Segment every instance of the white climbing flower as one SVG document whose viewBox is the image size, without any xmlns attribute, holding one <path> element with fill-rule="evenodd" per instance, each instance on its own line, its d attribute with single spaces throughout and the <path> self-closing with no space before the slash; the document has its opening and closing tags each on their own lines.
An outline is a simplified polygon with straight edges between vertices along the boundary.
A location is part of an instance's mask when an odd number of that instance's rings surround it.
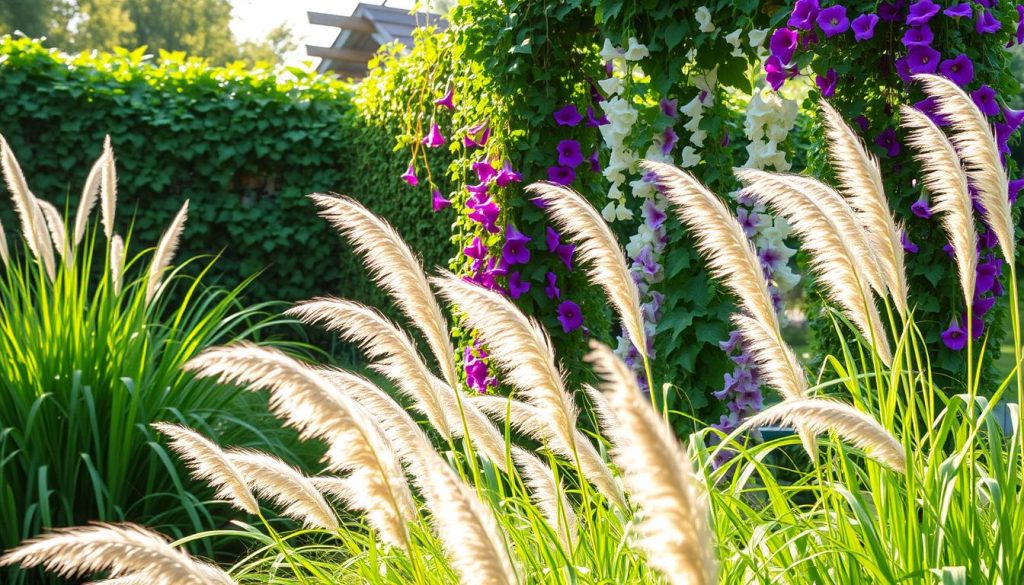
<svg viewBox="0 0 1024 585">
<path fill-rule="evenodd" d="M 690 146 L 686 146 L 681 153 L 681 157 L 680 166 L 684 168 L 690 168 L 695 166 L 700 163 L 701 158 L 695 149 Z"/>
<path fill-rule="evenodd" d="M 711 21 L 711 14 L 709 10 L 706 6 L 700 6 L 697 10 L 695 16 L 697 21 L 700 26 L 699 31 L 708 33 L 713 32 L 717 29 Z"/>
<path fill-rule="evenodd" d="M 649 56 L 648 48 L 644 45 L 639 43 L 635 37 L 630 37 L 628 43 L 628 47 L 624 54 L 624 58 L 629 61 L 636 61 Z"/>
</svg>

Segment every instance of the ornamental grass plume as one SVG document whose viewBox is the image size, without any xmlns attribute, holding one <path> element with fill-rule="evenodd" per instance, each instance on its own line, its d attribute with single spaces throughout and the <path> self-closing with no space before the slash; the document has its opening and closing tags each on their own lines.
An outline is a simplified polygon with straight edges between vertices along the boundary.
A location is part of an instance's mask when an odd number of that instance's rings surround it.
<svg viewBox="0 0 1024 585">
<path fill-rule="evenodd" d="M 113 236 L 115 229 L 114 223 L 117 201 L 117 188 L 116 163 L 111 145 L 110 135 L 105 137 L 103 151 L 103 165 L 100 176 L 101 219 L 105 234 L 108 240 Z"/>
<path fill-rule="evenodd" d="M 532 499 L 543 515 L 548 524 L 558 536 L 565 551 L 572 551 L 578 539 L 578 521 L 563 484 L 555 475 L 553 470 L 532 453 L 520 447 L 512 447 L 511 451 L 513 459 L 520 470 L 525 484 L 529 490 Z"/>
<path fill-rule="evenodd" d="M 107 151 L 104 149 L 91 168 L 84 185 L 80 198 L 75 220 L 73 238 L 74 247 L 79 246 L 85 234 L 88 225 L 88 221 L 100 191 L 101 178 L 107 163 Z M 109 137 L 104 141 L 109 143 Z"/>
<path fill-rule="evenodd" d="M 240 471 L 248 486 L 259 496 L 277 504 L 282 515 L 300 521 L 304 526 L 321 528 L 333 531 L 340 527 L 334 512 L 313 483 L 298 470 L 290 465 L 271 455 L 248 449 L 231 449 L 226 452 L 229 463 Z M 404 548 L 406 541 L 399 537 L 393 544 Z M 397 535 L 404 535 L 404 529 L 397 531 Z M 386 539 L 390 533 L 382 533 L 382 537 Z"/>
<path fill-rule="evenodd" d="M 644 398 L 630 369 L 605 346 L 597 342 L 591 342 L 591 353 L 586 357 L 602 380 L 600 385 L 614 411 L 617 423 L 609 438 L 614 446 L 612 458 L 622 470 L 631 501 L 640 507 L 637 529 L 640 537 L 639 545 L 647 554 L 648 563 L 659 570 L 673 585 L 712 585 L 717 582 L 717 566 L 714 541 L 709 526 L 707 504 L 695 477 L 693 466 L 672 431 L 656 414 Z"/>
<path fill-rule="evenodd" d="M 922 165 L 922 181 L 932 197 L 933 210 L 941 214 L 941 220 L 952 245 L 958 268 L 958 273 L 966 304 L 974 301 L 975 278 L 978 260 L 977 249 L 978 238 L 975 226 L 968 180 L 954 146 L 945 135 L 927 116 L 913 108 L 904 105 L 900 110 L 902 125 L 909 129 L 907 143 L 915 149 L 914 158 Z"/>
<path fill-rule="evenodd" d="M 170 265 L 178 246 L 180 238 L 187 220 L 189 201 L 186 200 L 161 238 L 152 258 L 147 279 L 146 302 L 151 303 L 161 290 L 163 276 Z"/>
<path fill-rule="evenodd" d="M 826 134 L 831 164 L 837 175 L 839 189 L 856 211 L 857 219 L 867 235 L 869 244 L 876 254 L 881 273 L 898 312 L 905 319 L 908 312 L 908 289 L 904 264 L 904 252 L 901 242 L 902 229 L 897 224 L 889 207 L 876 157 L 868 151 L 863 142 L 827 101 L 821 99 L 819 103 Z"/>
<path fill-rule="evenodd" d="M 409 544 L 405 523 L 415 515 L 411 494 L 400 463 L 383 433 L 357 405 L 344 395 L 334 390 L 330 383 L 312 369 L 276 350 L 262 348 L 246 343 L 233 346 L 208 349 L 187 363 L 185 368 L 200 377 L 212 377 L 224 382 L 247 384 L 252 390 L 269 390 L 271 409 L 288 423 L 298 429 L 304 438 L 319 437 L 328 443 L 332 470 L 349 472 L 349 477 L 360 486 L 361 500 L 354 507 L 367 513 L 368 518 L 387 543 L 404 548 Z M 232 459 L 246 473 L 244 464 Z"/>
<path fill-rule="evenodd" d="M 70 259 L 70 251 L 67 233 L 61 214 L 54 205 L 44 200 L 36 199 L 36 204 L 38 205 L 46 223 L 52 244 L 62 260 L 66 261 Z"/>
<path fill-rule="evenodd" d="M 2 224 L 0 224 L 0 259 L 3 263 L 6 268 L 10 263 L 10 256 L 5 233 Z"/>
<path fill-rule="evenodd" d="M 20 564 L 24 567 L 42 566 L 65 578 L 107 570 L 112 577 L 143 577 L 148 585 L 202 585 L 212 584 L 231 585 L 235 583 L 226 573 L 213 566 L 196 560 L 170 545 L 160 535 L 131 524 L 95 524 L 90 526 L 64 529 L 30 540 L 0 558 L 0 566 Z"/>
<path fill-rule="evenodd" d="M 859 269 L 860 259 L 849 241 L 827 209 L 798 189 L 788 176 L 752 169 L 738 169 L 735 174 L 745 186 L 744 193 L 775 211 L 786 219 L 810 254 L 812 268 L 817 272 L 829 298 L 840 306 L 845 314 L 854 324 L 886 365 L 891 364 L 892 355 L 871 290 L 863 270 Z"/>
<path fill-rule="evenodd" d="M 320 215 L 326 219 L 344 235 L 363 258 L 366 266 L 375 282 L 389 293 L 408 320 L 422 332 L 434 354 L 444 379 L 453 388 L 458 387 L 458 379 L 455 369 L 455 356 L 451 346 L 447 323 L 416 257 L 393 228 L 353 199 L 341 196 L 315 194 L 310 196 L 321 210 Z"/>
<path fill-rule="evenodd" d="M 4 137 L 0 134 L 0 163 L 8 189 L 11 193 L 21 224 L 23 236 L 33 256 L 41 261 L 51 282 L 55 277 L 55 264 L 52 243 L 48 234 L 45 219 L 36 199 L 29 189 L 19 164 Z"/>
<path fill-rule="evenodd" d="M 126 260 L 126 253 L 123 240 L 120 235 L 115 234 L 111 239 L 109 245 L 109 259 L 111 282 L 112 289 L 115 296 L 119 296 L 122 290 L 125 264 Z"/>
</svg>

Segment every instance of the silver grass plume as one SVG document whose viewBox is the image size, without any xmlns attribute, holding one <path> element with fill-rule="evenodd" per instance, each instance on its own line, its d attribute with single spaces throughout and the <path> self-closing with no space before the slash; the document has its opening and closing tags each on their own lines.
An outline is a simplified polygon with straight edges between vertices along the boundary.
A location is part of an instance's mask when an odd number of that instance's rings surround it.
<svg viewBox="0 0 1024 585">
<path fill-rule="evenodd" d="M 785 400 L 744 421 L 739 429 L 745 429 L 774 424 L 794 425 L 801 424 L 819 434 L 832 430 L 843 440 L 866 451 L 879 461 L 897 472 L 906 473 L 906 460 L 904 450 L 900 442 L 872 417 L 847 404 L 829 399 Z"/>
<path fill-rule="evenodd" d="M 35 197 L 29 189 L 23 173 L 13 153 L 4 137 L 0 134 L 0 162 L 7 185 L 14 201 L 15 207 L 20 219 L 24 238 L 32 254 L 41 261 L 51 281 L 55 278 L 55 264 L 52 245 L 47 229 L 44 217 Z"/>
<path fill-rule="evenodd" d="M 91 212 L 97 201 L 99 193 L 102 173 L 106 163 L 106 148 L 94 163 L 86 179 L 80 199 L 75 221 L 73 239 L 73 245 L 78 246 L 85 234 Z"/>
<path fill-rule="evenodd" d="M 106 237 L 110 240 L 114 233 L 114 224 L 117 202 L 117 188 L 116 163 L 112 149 L 109 135 L 105 137 L 103 151 L 103 164 L 100 179 L 101 207 L 101 219 Z"/>
<path fill-rule="evenodd" d="M 736 169 L 736 175 L 745 186 L 744 192 L 786 219 L 803 244 L 811 253 L 811 263 L 825 287 L 827 296 L 841 308 L 875 350 L 881 360 L 887 365 L 891 364 L 892 355 L 871 290 L 863 271 L 859 267 L 860 261 L 850 242 L 825 208 L 796 189 L 786 176 L 753 169 Z"/>
<path fill-rule="evenodd" d="M 388 292 L 401 311 L 424 335 L 437 361 L 443 377 L 452 388 L 458 388 L 454 351 L 451 346 L 447 322 L 431 290 L 419 261 L 392 226 L 349 197 L 333 195 L 315 194 L 309 197 L 321 208 L 320 214 L 344 235 L 362 257 L 374 281 Z"/>
<path fill-rule="evenodd" d="M 312 369 L 279 351 L 243 343 L 232 346 L 207 349 L 187 363 L 185 368 L 200 377 L 213 377 L 224 383 L 230 382 L 244 384 L 255 390 L 270 390 L 270 408 L 288 423 L 298 429 L 304 438 L 317 437 L 328 442 L 332 469 L 349 472 L 354 481 L 361 485 L 361 509 L 385 542 L 404 548 L 408 543 L 406 522 L 415 516 L 411 493 L 400 463 L 383 432 L 356 402 L 334 389 L 333 385 Z"/>
<path fill-rule="evenodd" d="M 171 546 L 161 535 L 131 524 L 108 524 L 98 523 L 89 526 L 61 529 L 28 541 L 0 557 L 0 567 L 18 564 L 26 568 L 41 566 L 63 577 L 70 577 L 105 571 L 112 577 L 144 576 L 148 585 L 231 585 L 235 583 L 225 572 L 211 565 L 195 560 L 184 552 Z"/>
<path fill-rule="evenodd" d="M 472 488 L 462 481 L 442 458 L 435 453 L 424 461 L 427 484 L 423 490 L 427 507 L 431 513 L 431 521 L 435 532 L 443 544 L 450 563 L 458 575 L 460 585 L 513 585 L 521 583 L 514 567 L 502 533 L 492 509 L 480 501 Z"/>
<path fill-rule="evenodd" d="M 902 230 L 897 224 L 889 207 L 876 157 L 866 149 L 862 141 L 827 102 L 822 100 L 820 104 L 825 126 L 831 164 L 837 175 L 840 190 L 855 209 L 857 218 L 877 256 L 882 276 L 899 313 L 904 317 L 908 314 L 908 290 L 904 262 L 904 252 L 901 241 Z"/>
<path fill-rule="evenodd" d="M 161 238 L 152 258 L 147 279 L 146 304 L 150 303 L 157 295 L 161 288 L 164 273 L 170 265 L 178 246 L 187 218 L 189 202 L 187 199 Z"/>
<path fill-rule="evenodd" d="M 240 471 L 232 464 L 227 455 L 218 445 L 196 432 L 183 426 L 169 423 L 154 423 L 150 426 L 170 438 L 169 447 L 187 464 L 193 478 L 204 481 L 216 489 L 216 497 L 224 500 L 239 509 L 254 515 L 259 514 L 259 506 Z"/>
<path fill-rule="evenodd" d="M 229 462 L 240 471 L 250 488 L 259 496 L 265 498 L 282 507 L 280 513 L 285 516 L 302 522 L 305 526 L 334 530 L 339 528 L 338 521 L 333 511 L 320 492 L 309 479 L 292 466 L 268 454 L 246 449 L 231 449 L 226 452 Z"/>
<path fill-rule="evenodd" d="M 636 527 L 640 537 L 639 545 L 646 553 L 648 562 L 657 569 L 674 585 L 712 585 L 718 582 L 714 540 L 710 529 L 706 500 L 694 474 L 692 463 L 667 424 L 657 416 L 637 387 L 635 375 L 608 347 L 591 341 L 591 352 L 586 359 L 591 362 L 602 381 L 601 386 L 614 410 L 618 428 L 611 438 L 614 448 L 611 457 L 623 471 L 624 480 L 632 500 L 640 509 Z"/>
<path fill-rule="evenodd" d="M 312 300 L 299 303 L 285 313 L 311 325 L 321 325 L 330 331 L 338 333 L 344 340 L 356 343 L 371 360 L 375 360 L 372 367 L 395 384 L 402 394 L 413 400 L 415 409 L 427 416 L 432 426 L 447 440 L 450 436 L 449 425 L 432 380 L 433 376 L 420 357 L 413 341 L 393 323 L 377 311 L 356 302 L 333 298 L 317 298 Z"/>
<path fill-rule="evenodd" d="M 466 396 L 458 393 L 437 377 L 433 377 L 433 382 L 439 393 L 453 436 L 460 438 L 468 437 L 477 452 L 493 463 L 503 472 L 509 472 L 506 460 L 506 444 L 502 434 L 485 414 Z"/>
<path fill-rule="evenodd" d="M 562 435 L 549 425 L 541 423 L 543 416 L 538 407 L 531 404 L 510 398 L 482 395 L 467 400 L 471 405 L 504 424 L 506 419 L 516 431 L 542 443 L 552 452 L 558 456 L 571 462 L 579 461 L 580 470 L 585 478 L 596 487 L 603 496 L 621 508 L 626 506 L 625 499 L 614 477 L 603 459 L 583 432 L 573 429 L 576 451 L 567 443 Z"/>
<path fill-rule="evenodd" d="M 577 246 L 576 253 L 580 263 L 588 266 L 587 271 L 590 281 L 600 285 L 615 308 L 630 339 L 640 354 L 646 356 L 647 342 L 637 287 L 631 276 L 624 254 L 615 236 L 601 216 L 585 198 L 568 188 L 540 181 L 527 187 L 527 191 L 534 193 L 545 203 L 545 210 L 555 223 Z"/>
<path fill-rule="evenodd" d="M 553 469 L 527 450 L 518 447 L 512 447 L 512 456 L 521 471 L 524 482 L 528 489 L 533 500 L 549 525 L 558 537 L 565 550 L 571 552 L 577 539 L 577 517 L 566 495 L 565 488 L 561 481 L 556 479 Z"/>
<path fill-rule="evenodd" d="M 460 309 L 468 328 L 475 330 L 487 346 L 491 358 L 506 374 L 506 380 L 516 388 L 527 401 L 537 407 L 540 418 L 535 424 L 550 426 L 555 434 L 575 453 L 577 449 L 573 432 L 576 428 L 578 414 L 576 405 L 564 386 L 563 375 L 556 363 L 550 339 L 540 324 L 522 314 L 510 300 L 480 286 L 469 283 L 448 272 L 430 279 L 446 300 Z"/>
<path fill-rule="evenodd" d="M 1008 177 L 1003 167 L 997 143 L 988 119 L 978 108 L 970 97 L 952 81 L 936 75 L 918 74 L 913 78 L 921 82 L 925 92 L 937 100 L 937 113 L 951 123 L 953 131 L 949 137 L 965 166 L 967 175 L 977 191 L 979 201 L 984 210 L 985 222 L 995 233 L 1008 264 L 1015 265 L 1014 225 L 1009 199 Z"/>
<path fill-rule="evenodd" d="M 3 263 L 5 267 L 10 264 L 10 259 L 8 247 L 5 233 L 2 224 L 0 224 L 0 259 Z"/>
<path fill-rule="evenodd" d="M 66 228 L 63 220 L 61 214 L 55 206 L 44 200 L 36 198 L 36 202 L 43 216 L 50 235 L 51 243 L 63 260 L 70 261 L 70 250 Z"/>
<path fill-rule="evenodd" d="M 914 149 L 914 157 L 922 166 L 922 178 L 924 185 L 932 195 L 933 210 L 941 214 L 942 224 L 953 247 L 965 302 L 969 304 L 973 301 L 977 266 L 977 234 L 975 228 L 972 202 L 968 186 L 968 180 L 955 149 L 946 136 L 926 115 L 905 105 L 901 109 L 901 124 L 909 130 L 907 144 Z"/>
<path fill-rule="evenodd" d="M 120 235 L 115 234 L 110 241 L 110 256 L 109 260 L 111 269 L 111 279 L 114 295 L 120 295 L 123 283 L 123 276 L 125 257 L 124 243 Z"/>
</svg>

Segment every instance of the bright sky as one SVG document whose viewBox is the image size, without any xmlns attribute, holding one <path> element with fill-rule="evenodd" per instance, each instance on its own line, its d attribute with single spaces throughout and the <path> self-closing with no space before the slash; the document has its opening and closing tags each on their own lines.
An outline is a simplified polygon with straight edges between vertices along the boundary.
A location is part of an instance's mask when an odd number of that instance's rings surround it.
<svg viewBox="0 0 1024 585">
<path fill-rule="evenodd" d="M 318 61 L 306 55 L 305 44 L 329 46 L 339 32 L 338 28 L 311 25 L 308 21 L 307 11 L 321 12 L 345 15 L 350 15 L 360 1 L 356 0 L 232 0 L 233 12 L 232 31 L 239 40 L 262 39 L 272 29 L 283 22 L 289 22 L 295 35 L 299 47 L 285 59 L 288 65 L 295 65 L 307 60 Z M 413 0 L 387 0 L 386 5 L 411 10 Z M 382 0 L 366 0 L 366 3 L 383 4 Z"/>
</svg>

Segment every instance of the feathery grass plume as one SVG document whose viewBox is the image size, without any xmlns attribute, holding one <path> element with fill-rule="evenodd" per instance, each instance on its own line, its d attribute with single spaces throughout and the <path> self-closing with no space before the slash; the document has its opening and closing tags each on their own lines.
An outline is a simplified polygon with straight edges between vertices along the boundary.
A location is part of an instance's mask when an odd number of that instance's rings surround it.
<svg viewBox="0 0 1024 585">
<path fill-rule="evenodd" d="M 640 507 L 637 529 L 640 537 L 639 545 L 646 553 L 649 564 L 661 571 L 670 583 L 681 585 L 711 585 L 717 582 L 717 569 L 713 536 L 710 530 L 706 502 L 695 477 L 691 462 L 672 431 L 648 404 L 637 386 L 635 375 L 606 345 L 591 341 L 591 352 L 587 357 L 602 381 L 600 385 L 614 410 L 617 423 L 616 431 L 611 438 L 614 446 L 612 458 L 624 472 L 624 479 L 632 501 Z"/>
<path fill-rule="evenodd" d="M 184 368 L 200 377 L 213 377 L 224 383 L 233 382 L 247 385 L 254 390 L 270 390 L 270 406 L 275 413 L 300 431 L 304 438 L 317 437 L 327 441 L 333 469 L 349 472 L 353 482 L 361 486 L 359 503 L 351 503 L 352 507 L 365 512 L 368 520 L 386 542 L 404 548 L 409 544 L 405 522 L 416 515 L 407 481 L 397 457 L 382 431 L 356 402 L 339 392 L 317 372 L 279 351 L 244 343 L 231 346 L 207 349 L 186 364 Z"/>
<path fill-rule="evenodd" d="M 111 278 L 114 295 L 120 295 L 122 288 L 125 257 L 124 243 L 120 235 L 115 234 L 110 241 L 110 253 Z"/>
<path fill-rule="evenodd" d="M 116 578 L 104 579 L 100 581 L 91 582 L 87 585 L 148 585 L 149 580 L 146 574 L 142 573 L 133 573 L 128 575 Z"/>
<path fill-rule="evenodd" d="M 104 150 L 94 163 L 87 177 L 80 199 L 75 221 L 73 238 L 73 245 L 78 246 L 85 234 L 91 212 L 96 203 L 100 188 L 101 176 L 106 163 L 106 151 Z"/>
<path fill-rule="evenodd" d="M 732 291 L 737 301 L 750 318 L 760 323 L 765 337 L 759 345 L 761 351 L 754 354 L 765 367 L 762 374 L 769 385 L 773 387 L 785 398 L 801 398 L 807 396 L 807 383 L 801 366 L 789 346 L 783 341 L 779 323 L 758 256 L 739 223 L 722 200 L 690 174 L 668 164 L 644 161 L 642 167 L 655 173 L 668 198 L 674 205 L 680 219 L 696 237 L 698 248 L 707 261 L 713 276 Z"/>
<path fill-rule="evenodd" d="M 504 424 L 508 416 L 513 429 L 544 444 L 555 454 L 571 462 L 578 458 L 580 469 L 584 477 L 594 485 L 603 496 L 620 507 L 626 507 L 625 499 L 606 463 L 583 432 L 573 429 L 576 452 L 562 435 L 549 425 L 538 423 L 544 418 L 539 408 L 531 404 L 505 397 L 481 395 L 467 400 L 471 405 Z"/>
<path fill-rule="evenodd" d="M 354 496 L 354 492 L 358 490 L 358 486 L 353 486 L 347 479 L 343 478 L 328 476 L 317 476 L 308 478 L 311 484 L 322 494 L 334 497 L 340 502 L 345 503 Z"/>
<path fill-rule="evenodd" d="M 62 259 L 66 261 L 70 260 L 70 248 L 68 242 L 68 235 L 61 214 L 55 206 L 44 200 L 36 198 L 36 202 L 40 209 L 44 217 L 50 235 L 51 241 Z"/>
<path fill-rule="evenodd" d="M 439 378 L 433 376 L 433 382 L 439 393 L 453 435 L 458 438 L 468 438 L 478 453 L 483 456 L 505 473 L 509 472 L 506 460 L 506 447 L 503 435 L 480 409 L 466 397 L 460 396 Z"/>
<path fill-rule="evenodd" d="M 101 204 L 101 219 L 106 237 L 110 239 L 114 233 L 114 222 L 117 200 L 117 192 L 116 163 L 112 149 L 109 134 L 104 139 L 103 156 L 103 165 L 100 180 Z"/>
<path fill-rule="evenodd" d="M 150 303 L 157 295 L 161 287 L 163 275 L 172 261 L 180 240 L 187 218 L 189 202 L 187 199 L 172 222 L 162 236 L 158 245 L 153 255 L 149 269 L 146 296 L 146 304 Z"/>
<path fill-rule="evenodd" d="M 336 531 L 340 525 L 333 511 L 324 498 L 309 479 L 293 467 L 271 455 L 248 449 L 231 449 L 226 452 L 229 462 L 240 471 L 249 487 L 258 495 L 269 500 L 282 507 L 279 513 L 302 522 L 306 527 L 317 527 Z"/>
<path fill-rule="evenodd" d="M 427 416 L 428 420 L 446 441 L 450 436 L 449 425 L 432 379 L 433 375 L 421 359 L 412 340 L 393 323 L 377 311 L 356 302 L 333 298 L 317 298 L 312 300 L 299 303 L 285 313 L 311 325 L 320 324 L 330 331 L 338 333 L 344 340 L 356 343 L 370 359 L 376 360 L 372 367 L 393 382 L 402 394 L 412 399 L 416 410 Z"/>
<path fill-rule="evenodd" d="M 10 260 L 9 252 L 5 233 L 2 224 L 0 224 L 0 259 L 6 267 L 9 264 Z"/>
<path fill-rule="evenodd" d="M 213 566 L 193 559 L 184 552 L 171 546 L 161 535 L 131 524 L 112 524 L 98 523 L 89 526 L 61 529 L 28 541 L 0 557 L 0 566 L 20 565 L 27 568 L 42 566 L 64 578 L 105 571 L 115 578 L 133 575 L 145 575 L 148 585 L 179 585 L 212 584 L 231 585 L 235 583 L 227 574 Z"/>
<path fill-rule="evenodd" d="M 191 471 L 192 477 L 206 482 L 216 489 L 216 497 L 225 500 L 237 508 L 254 515 L 259 514 L 259 506 L 240 471 L 232 464 L 227 455 L 221 448 L 207 438 L 184 426 L 167 423 L 154 423 L 150 426 L 170 438 L 170 448 L 184 461 Z"/>
<path fill-rule="evenodd" d="M 553 470 L 536 456 L 520 447 L 512 447 L 512 456 L 522 473 L 523 478 L 533 500 L 549 525 L 555 532 L 566 551 L 572 551 L 577 538 L 577 517 L 566 495 L 565 488 L 561 481 L 556 480 Z"/>
<path fill-rule="evenodd" d="M 456 373 L 454 352 L 451 345 L 447 322 L 431 290 L 419 261 L 393 227 L 351 198 L 338 195 L 313 194 L 309 196 L 320 208 L 320 216 L 325 218 L 349 240 L 356 252 L 361 255 L 374 281 L 388 292 L 403 314 L 423 333 L 437 361 L 443 377 L 452 388 L 458 388 L 458 377 Z"/>
<path fill-rule="evenodd" d="M 824 207 L 792 186 L 788 176 L 752 169 L 736 169 L 736 175 L 745 186 L 744 192 L 786 219 L 803 244 L 811 253 L 811 265 L 825 286 L 827 296 L 841 307 L 846 315 L 872 345 L 880 358 L 886 365 L 891 364 L 892 354 L 871 290 L 863 271 L 858 268 L 860 261 L 850 242 Z"/>
<path fill-rule="evenodd" d="M 872 417 L 847 404 L 831 399 L 811 398 L 800 400 L 787 400 L 772 406 L 748 419 L 739 427 L 743 430 L 773 424 L 795 425 L 801 424 L 819 434 L 832 430 L 842 439 L 867 452 L 879 461 L 897 472 L 906 473 L 906 457 L 901 443 Z"/>
<path fill-rule="evenodd" d="M 50 279 L 53 280 L 55 276 L 55 264 L 52 245 L 44 217 L 35 197 L 29 189 L 23 173 L 13 153 L 4 137 L 0 134 L 0 162 L 7 185 L 14 201 L 15 207 L 20 219 L 24 237 L 32 254 L 41 261 Z"/>
<path fill-rule="evenodd" d="M 820 100 L 820 106 L 825 126 L 831 164 L 837 175 L 840 190 L 855 209 L 857 219 L 867 235 L 868 240 L 877 257 L 882 276 L 899 313 L 904 317 L 908 314 L 908 291 L 904 263 L 904 252 L 901 241 L 902 230 L 897 224 L 889 207 L 876 157 L 867 150 L 861 140 L 834 109 L 824 100 Z"/>
<path fill-rule="evenodd" d="M 977 235 L 974 222 L 972 201 L 968 187 L 968 181 L 955 148 L 942 131 L 924 114 L 904 104 L 901 108 L 901 124 L 909 129 L 907 144 L 915 150 L 913 156 L 922 166 L 922 179 L 925 186 L 932 195 L 934 211 L 941 213 L 942 222 L 953 248 L 965 301 L 968 305 L 973 301 L 977 266 Z"/>
<path fill-rule="evenodd" d="M 530 184 L 526 189 L 535 194 L 544 202 L 546 211 L 555 223 L 577 246 L 576 252 L 580 263 L 588 265 L 587 273 L 591 281 L 599 284 L 604 290 L 618 313 L 623 325 L 636 349 L 645 357 L 647 352 L 647 341 L 637 287 L 631 276 L 622 250 L 615 236 L 601 216 L 585 198 L 568 188 L 544 182 Z"/>
<path fill-rule="evenodd" d="M 435 532 L 443 544 L 450 563 L 458 575 L 460 585 L 515 585 L 522 583 L 515 570 L 493 510 L 478 499 L 473 489 L 463 482 L 440 456 L 435 453 L 423 461 L 426 468 L 424 492 L 427 507 L 431 513 L 431 521 Z"/>
<path fill-rule="evenodd" d="M 995 136 L 987 118 L 968 95 L 952 81 L 936 75 L 918 74 L 913 79 L 921 82 L 925 92 L 937 100 L 937 113 L 950 122 L 953 130 L 949 137 L 966 168 L 967 175 L 977 191 L 979 201 L 984 210 L 985 223 L 995 232 L 1002 251 L 1009 264 L 1015 264 L 1014 226 L 1009 197 L 1008 177 L 1004 169 Z"/>
<path fill-rule="evenodd" d="M 467 282 L 445 271 L 442 276 L 430 279 L 444 298 L 463 312 L 467 326 L 477 331 L 486 345 L 494 362 L 507 373 L 507 381 L 520 391 L 527 401 L 537 407 L 540 417 L 535 424 L 550 426 L 572 451 L 576 451 L 574 432 L 577 422 L 577 408 L 572 398 L 565 390 L 562 372 L 556 365 L 550 339 L 540 324 L 522 314 L 510 300 L 494 292 Z"/>
</svg>

